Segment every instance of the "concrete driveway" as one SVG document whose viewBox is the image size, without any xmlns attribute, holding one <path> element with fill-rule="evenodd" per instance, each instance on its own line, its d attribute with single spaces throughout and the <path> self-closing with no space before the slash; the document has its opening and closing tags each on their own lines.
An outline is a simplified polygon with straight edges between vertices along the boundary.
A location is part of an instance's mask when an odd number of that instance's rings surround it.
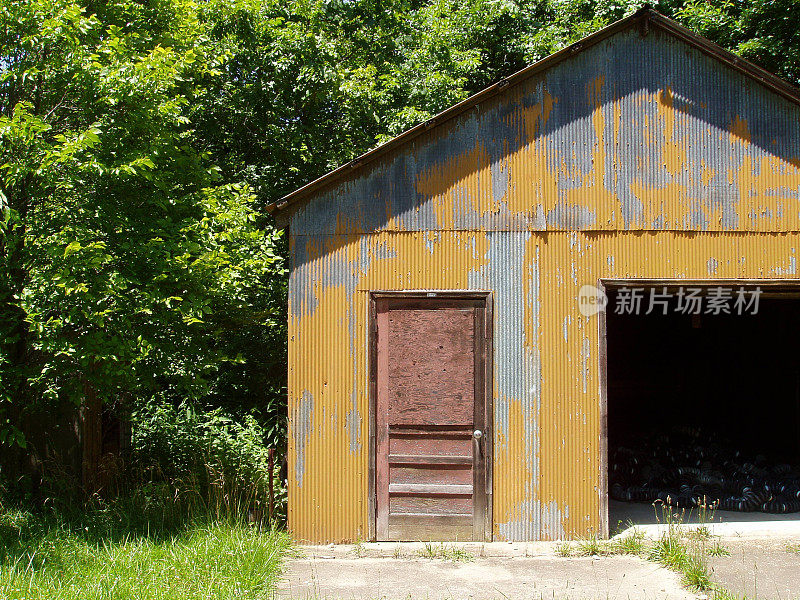
<svg viewBox="0 0 800 600">
<path fill-rule="evenodd" d="M 731 597 L 752 600 L 800 600 L 800 514 L 778 515 L 723 513 L 726 517 L 721 519 L 716 514 L 713 521 L 703 525 L 713 536 L 705 542 L 707 550 L 718 544 L 731 554 L 725 556 L 706 556 L 711 581 L 727 590 Z M 635 527 L 648 538 L 654 541 L 666 533 L 667 527 L 662 524 L 644 524 Z M 686 531 L 695 530 L 702 525 L 695 523 L 680 526 Z"/>
<path fill-rule="evenodd" d="M 730 552 L 730 556 L 709 557 L 708 562 L 712 581 L 722 586 L 734 597 L 762 600 L 800 600 L 800 538 L 774 536 L 769 538 L 723 538 L 720 543 Z"/>
<path fill-rule="evenodd" d="M 698 597 L 682 587 L 679 576 L 650 562 L 635 557 L 617 556 L 597 558 L 559 558 L 552 543 L 510 544 L 504 543 L 458 544 L 459 551 L 470 554 L 468 559 L 423 558 L 419 555 L 439 550 L 441 545 L 387 543 L 346 546 L 300 548 L 304 556 L 290 560 L 277 593 L 278 598 L 359 599 L 465 599 L 476 600 L 509 598 L 520 599 L 633 600 L 690 600 Z M 457 546 L 445 544 L 445 549 Z"/>
</svg>

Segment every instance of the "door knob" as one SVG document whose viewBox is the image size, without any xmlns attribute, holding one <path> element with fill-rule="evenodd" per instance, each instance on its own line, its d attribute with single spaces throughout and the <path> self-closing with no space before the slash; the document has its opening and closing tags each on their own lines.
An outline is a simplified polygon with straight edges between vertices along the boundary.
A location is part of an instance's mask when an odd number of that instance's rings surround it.
<svg viewBox="0 0 800 600">
<path fill-rule="evenodd" d="M 479 440 L 482 438 L 483 434 L 481 430 L 476 429 L 475 431 L 474 429 L 473 435 L 474 439 Z"/>
</svg>

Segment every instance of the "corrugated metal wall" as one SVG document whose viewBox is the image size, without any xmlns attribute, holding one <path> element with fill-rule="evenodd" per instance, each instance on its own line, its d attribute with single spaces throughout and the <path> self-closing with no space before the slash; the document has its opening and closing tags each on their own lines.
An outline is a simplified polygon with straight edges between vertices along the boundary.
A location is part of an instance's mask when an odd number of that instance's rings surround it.
<svg viewBox="0 0 800 600">
<path fill-rule="evenodd" d="M 576 299 L 580 286 L 606 278 L 794 278 L 800 222 L 800 110 L 737 73 L 656 30 L 644 39 L 632 30 L 614 36 L 424 136 L 350 180 L 338 184 L 297 209 L 291 220 L 293 266 L 290 284 L 290 458 L 290 527 L 297 538 L 322 542 L 367 539 L 369 529 L 367 304 L 369 290 L 459 289 L 490 290 L 494 299 L 494 536 L 499 540 L 550 539 L 601 531 L 600 423 L 598 318 L 581 316 Z"/>
</svg>

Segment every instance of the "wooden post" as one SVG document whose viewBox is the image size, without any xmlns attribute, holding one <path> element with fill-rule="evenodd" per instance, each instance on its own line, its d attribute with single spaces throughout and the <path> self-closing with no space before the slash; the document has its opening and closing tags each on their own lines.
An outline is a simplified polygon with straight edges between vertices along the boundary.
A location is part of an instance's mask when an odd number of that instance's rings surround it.
<svg viewBox="0 0 800 600">
<path fill-rule="evenodd" d="M 268 453 L 268 462 L 269 480 L 268 484 L 269 496 L 268 514 L 270 527 L 273 527 L 274 507 L 274 485 L 273 481 L 274 479 L 274 448 L 269 448 Z"/>
</svg>

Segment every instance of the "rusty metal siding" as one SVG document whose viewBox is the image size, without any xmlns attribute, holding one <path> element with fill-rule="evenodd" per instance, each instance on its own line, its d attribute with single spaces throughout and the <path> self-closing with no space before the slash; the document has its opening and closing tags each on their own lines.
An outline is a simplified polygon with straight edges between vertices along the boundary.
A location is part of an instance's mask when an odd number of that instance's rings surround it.
<svg viewBox="0 0 800 600">
<path fill-rule="evenodd" d="M 297 264 L 291 281 L 291 296 L 317 298 L 312 306 L 292 302 L 290 321 L 290 526 L 299 539 L 330 541 L 366 539 L 369 531 L 367 441 L 368 426 L 366 310 L 368 290 L 411 289 L 492 290 L 495 309 L 494 394 L 495 401 L 494 534 L 496 539 L 553 539 L 600 531 L 599 387 L 597 318 L 581 316 L 576 299 L 580 286 L 604 278 L 790 278 L 796 276 L 797 235 L 773 233 L 718 233 L 649 232 L 642 235 L 561 231 L 545 235 L 526 232 L 385 232 L 377 234 L 294 239 L 312 249 L 306 277 L 296 277 L 304 271 Z"/>
<path fill-rule="evenodd" d="M 599 322 L 581 315 L 576 299 L 580 286 L 606 278 L 796 278 L 800 223 L 800 109 L 674 39 L 654 32 L 645 39 L 632 30 L 614 36 L 456 120 L 348 182 L 341 183 L 299 207 L 291 219 L 292 269 L 289 294 L 289 523 L 296 538 L 320 542 L 366 539 L 369 535 L 368 293 L 372 290 L 479 290 L 492 292 L 494 305 L 494 537 L 500 540 L 553 539 L 601 532 Z"/>
<path fill-rule="evenodd" d="M 296 209 L 291 223 L 297 235 L 353 232 L 451 230 L 687 230 L 800 231 L 800 164 L 800 113 L 797 106 L 765 89 L 754 81 L 660 31 L 643 38 L 631 29 L 606 40 L 415 140 L 407 149 L 377 162 L 370 170 L 334 186 Z"/>
</svg>

